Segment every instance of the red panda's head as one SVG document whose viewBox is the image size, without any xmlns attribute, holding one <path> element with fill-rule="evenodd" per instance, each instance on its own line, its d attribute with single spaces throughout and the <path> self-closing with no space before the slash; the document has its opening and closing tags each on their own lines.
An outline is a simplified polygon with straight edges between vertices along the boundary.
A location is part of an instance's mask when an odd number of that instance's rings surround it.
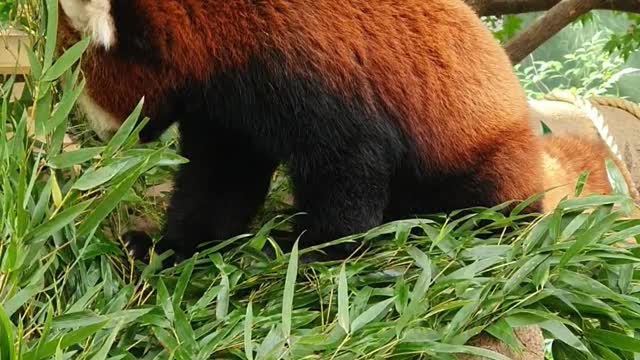
<svg viewBox="0 0 640 360">
<path fill-rule="evenodd" d="M 111 137 L 144 96 L 145 102 L 143 114 L 152 118 L 147 134 L 140 135 L 151 140 L 169 126 L 172 121 L 170 112 L 172 102 L 169 95 L 179 81 L 171 63 L 160 56 L 156 40 L 161 37 L 154 29 L 158 29 L 163 20 L 146 18 L 142 16 L 145 12 L 137 9 L 149 5 L 143 1 L 123 0 L 60 0 L 59 40 L 58 44 L 60 48 L 68 48 L 87 35 L 90 39 L 90 46 L 82 61 L 82 71 L 87 80 L 84 92 L 78 100 L 78 105 L 89 121 L 90 125 L 101 139 L 106 140 Z"/>
<path fill-rule="evenodd" d="M 97 46 L 103 47 L 107 50 L 114 45 L 116 38 L 116 30 L 114 20 L 111 11 L 111 0 L 60 0 L 60 5 L 65 15 L 69 25 L 77 32 L 86 34 L 90 36 L 93 43 Z"/>
<path fill-rule="evenodd" d="M 68 47 L 84 36 L 89 36 L 93 47 L 99 47 L 107 51 L 113 46 L 116 40 L 116 30 L 111 11 L 111 5 L 110 0 L 60 0 L 60 7 L 62 11 L 59 28 L 59 46 Z M 87 117 L 92 128 L 102 140 L 107 140 L 117 129 L 121 122 L 115 115 L 104 109 L 92 98 L 90 90 L 86 90 L 78 100 L 78 105 Z"/>
</svg>

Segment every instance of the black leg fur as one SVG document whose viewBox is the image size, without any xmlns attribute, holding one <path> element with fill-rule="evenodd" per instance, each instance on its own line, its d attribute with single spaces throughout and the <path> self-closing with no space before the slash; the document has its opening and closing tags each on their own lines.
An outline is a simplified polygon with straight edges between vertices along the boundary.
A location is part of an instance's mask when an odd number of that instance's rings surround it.
<svg viewBox="0 0 640 360">
<path fill-rule="evenodd" d="M 176 261 L 192 255 L 197 249 L 198 245 L 204 242 L 225 240 L 246 231 L 246 227 L 264 201 L 270 180 L 276 166 L 276 162 L 269 160 L 257 152 L 239 136 L 231 132 L 220 130 L 210 144 L 203 142 L 202 134 L 181 124 L 182 142 L 182 152 L 191 161 L 181 167 L 175 179 L 175 189 L 168 209 L 166 222 L 162 237 L 156 247 L 157 252 L 161 253 L 169 249 L 176 251 Z M 134 233 L 128 237 L 132 241 L 147 243 L 139 234 Z M 146 252 L 137 249 L 133 252 L 139 256 Z"/>
<path fill-rule="evenodd" d="M 190 256 L 201 242 L 216 240 L 223 240 L 246 231 L 246 227 L 263 203 L 276 163 L 255 152 L 250 145 L 229 134 L 226 139 L 218 139 L 216 146 L 210 147 L 206 152 L 198 151 L 186 151 L 191 162 L 183 166 L 176 178 L 176 189 L 169 207 L 162 245 L 171 248 L 184 255 Z M 190 131 L 183 131 L 183 142 L 188 143 Z"/>
<path fill-rule="evenodd" d="M 307 216 L 301 218 L 297 225 L 299 232 L 305 231 L 300 240 L 301 247 L 306 247 L 337 239 L 346 236 L 366 231 L 380 224 L 383 219 L 383 213 L 388 201 L 389 180 L 395 165 L 394 158 L 389 156 L 384 139 L 364 140 L 359 144 L 350 144 L 339 157 L 333 158 L 328 153 L 318 153 L 315 157 L 305 154 L 294 157 L 289 165 L 293 183 L 297 208 L 307 213 Z M 324 259 L 341 259 L 350 255 L 358 245 L 350 244 L 327 248 L 327 255 Z"/>
<path fill-rule="evenodd" d="M 301 248 L 367 230 L 381 223 L 388 198 L 389 182 L 401 158 L 406 154 L 408 146 L 404 136 L 384 109 L 374 109 L 366 102 L 329 91 L 322 83 L 308 76 L 292 74 L 284 63 L 276 62 L 278 54 L 267 57 L 275 62 L 267 64 L 256 62 L 241 71 L 220 74 L 204 84 L 192 84 L 180 92 L 180 98 L 169 103 L 183 104 L 180 124 L 183 154 L 192 161 L 183 167 L 177 177 L 176 189 L 167 215 L 166 228 L 160 249 L 169 247 L 189 256 L 197 245 L 205 241 L 225 239 L 241 233 L 264 199 L 272 173 L 279 162 L 288 163 L 299 209 L 310 214 L 299 221 L 298 229 L 305 232 L 301 239 Z M 328 258 L 341 258 L 350 254 L 350 249 L 336 249 Z M 282 244 L 285 251 L 290 244 Z"/>
</svg>

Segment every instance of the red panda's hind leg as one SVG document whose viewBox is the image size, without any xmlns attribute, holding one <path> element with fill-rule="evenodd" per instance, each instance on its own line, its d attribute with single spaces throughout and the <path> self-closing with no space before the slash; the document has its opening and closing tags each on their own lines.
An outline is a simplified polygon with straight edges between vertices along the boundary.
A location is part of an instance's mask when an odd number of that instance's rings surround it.
<svg viewBox="0 0 640 360">
<path fill-rule="evenodd" d="M 473 181 L 481 184 L 487 182 L 492 184 L 492 191 L 486 195 L 487 205 L 491 206 L 510 201 L 524 201 L 537 194 L 543 192 L 542 150 L 536 138 L 523 131 L 522 133 L 515 132 L 512 136 L 506 137 L 502 143 L 497 145 L 488 153 L 474 177 Z M 542 201 L 537 201 L 526 208 L 525 213 L 542 212 Z"/>
<path fill-rule="evenodd" d="M 390 202 L 385 212 L 385 221 L 404 219 L 413 216 L 422 216 L 435 213 L 450 213 L 457 210 L 475 207 L 492 207 L 513 200 L 527 200 L 532 196 L 543 191 L 541 171 L 539 146 L 535 139 L 524 136 L 517 138 L 517 134 L 524 135 L 516 132 L 498 143 L 492 141 L 491 146 L 482 146 L 482 153 L 476 152 L 473 166 L 459 165 L 457 169 L 442 171 L 442 166 L 436 166 L 429 170 L 416 170 L 411 164 L 417 162 L 409 160 L 392 178 Z M 539 201 L 526 208 L 526 212 L 541 212 L 543 204 Z"/>
<path fill-rule="evenodd" d="M 360 144 L 332 153 L 341 155 L 332 157 L 329 153 L 319 153 L 312 156 L 306 155 L 294 156 L 289 165 L 289 170 L 293 184 L 297 208 L 307 214 L 297 219 L 297 233 L 301 233 L 300 247 L 307 247 L 338 239 L 347 236 L 365 232 L 381 224 L 389 195 L 389 183 L 396 161 L 393 156 L 388 156 L 395 151 L 383 145 L 384 141 L 364 140 Z M 342 244 L 338 246 L 332 246 L 324 250 L 326 255 L 318 256 L 312 255 L 307 257 L 306 261 L 343 259 L 353 254 L 359 244 Z"/>
</svg>

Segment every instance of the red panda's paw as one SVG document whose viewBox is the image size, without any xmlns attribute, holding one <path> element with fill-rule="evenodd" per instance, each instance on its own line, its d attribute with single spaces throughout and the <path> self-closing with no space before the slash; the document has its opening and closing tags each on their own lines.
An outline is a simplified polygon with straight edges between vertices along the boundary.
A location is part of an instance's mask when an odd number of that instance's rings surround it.
<svg viewBox="0 0 640 360">
<path fill-rule="evenodd" d="M 129 255 L 133 258 L 140 261 L 147 262 L 150 256 L 150 252 L 153 247 L 153 241 L 151 237 L 146 233 L 142 231 L 135 230 L 133 231 L 129 231 L 122 235 L 122 239 L 126 250 Z"/>
<path fill-rule="evenodd" d="M 147 263 L 150 259 L 150 252 L 154 248 L 156 256 L 164 253 L 169 249 L 160 242 L 154 246 L 152 238 L 146 233 L 142 231 L 134 230 L 125 233 L 122 237 L 124 243 L 127 251 L 130 256 L 135 259 Z M 163 267 L 167 268 L 178 264 L 188 258 L 179 252 L 174 251 L 174 253 L 172 254 L 163 261 Z"/>
</svg>

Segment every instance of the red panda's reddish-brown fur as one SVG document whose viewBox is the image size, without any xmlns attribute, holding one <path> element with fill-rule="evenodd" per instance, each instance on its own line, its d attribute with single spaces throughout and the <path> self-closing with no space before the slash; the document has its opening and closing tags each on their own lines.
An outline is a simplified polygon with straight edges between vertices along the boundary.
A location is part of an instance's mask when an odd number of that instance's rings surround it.
<svg viewBox="0 0 640 360">
<path fill-rule="evenodd" d="M 207 0 L 89 0 L 110 6 L 110 19 L 98 23 L 115 25 L 115 43 L 91 48 L 84 60 L 87 95 L 102 109 L 121 122 L 143 95 L 145 99 L 144 113 L 153 119 L 146 127 L 165 128 L 172 121 L 179 120 L 184 154 L 193 161 L 179 173 L 164 240 L 188 253 L 196 242 L 233 235 L 253 212 L 264 195 L 261 189 L 275 163 L 286 162 L 292 175 L 298 205 L 311 216 L 300 224 L 310 244 L 368 229 L 386 219 L 473 206 L 490 206 L 509 200 L 523 200 L 542 190 L 540 148 L 528 124 L 528 104 L 507 56 L 476 15 L 462 0 L 326 0 L 304 1 L 271 0 L 251 1 Z M 59 30 L 65 47 L 78 38 L 78 33 L 63 16 Z M 219 188 L 208 204 L 201 204 L 203 193 Z M 223 179 L 213 176 L 213 168 L 228 167 Z M 202 212 L 216 214 L 213 226 L 203 217 Z M 234 203 L 233 211 L 222 211 L 221 205 Z M 86 4 L 80 0 L 63 0 L 65 4 Z M 211 228 L 206 234 L 194 229 Z"/>
<path fill-rule="evenodd" d="M 547 191 L 543 201 L 543 212 L 553 211 L 561 200 L 566 197 L 570 198 L 575 196 L 576 185 L 581 175 L 586 171 L 589 173 L 587 179 L 580 196 L 611 194 L 613 190 L 610 182 L 605 163 L 606 159 L 613 161 L 620 170 L 629 189 L 634 189 L 634 182 L 626 169 L 626 165 L 615 156 L 604 142 L 600 140 L 587 139 L 583 136 L 574 136 L 568 135 L 558 136 L 548 135 L 541 138 L 543 154 L 543 171 L 544 187 Z M 635 201 L 639 202 L 638 198 L 632 195 Z"/>
<path fill-rule="evenodd" d="M 330 1 L 318 1 L 321 5 L 310 7 L 301 2 L 294 7 L 282 0 L 270 0 L 260 16 L 252 3 L 192 0 L 170 1 L 136 0 L 137 6 L 143 9 L 154 35 L 161 63 L 151 67 L 124 60 L 100 49 L 93 49 L 100 62 L 93 62 L 90 54 L 84 69 L 90 80 L 87 85 L 88 91 L 98 104 L 114 113 L 118 119 L 124 119 L 143 95 L 149 112 L 162 105 L 157 103 L 169 90 L 187 81 L 205 81 L 212 73 L 243 69 L 251 55 L 261 50 L 256 37 L 246 35 L 269 29 L 273 45 L 291 58 L 287 61 L 292 71 L 303 73 L 305 69 L 298 66 L 314 66 L 324 73 L 325 85 L 348 97 L 365 92 L 372 99 L 377 96 L 396 113 L 407 131 L 413 133 L 422 151 L 436 157 L 435 165 L 447 168 L 454 164 L 474 165 L 468 162 L 485 148 L 495 143 L 501 129 L 513 138 L 507 139 L 517 147 L 524 144 L 523 151 L 531 151 L 530 131 L 524 129 L 523 119 L 527 118 L 526 99 L 515 76 L 505 69 L 509 62 L 506 56 L 470 9 L 460 1 L 442 0 L 432 2 L 427 8 L 422 0 L 392 1 L 382 6 L 369 6 L 367 0 L 354 0 L 337 3 Z M 299 64 L 296 51 L 315 51 L 318 55 L 314 64 Z M 75 33 L 63 19 L 64 39 L 77 40 Z M 469 79 L 464 85 L 455 82 L 459 79 Z M 398 22 L 397 17 L 405 18 L 403 23 Z M 521 136 L 513 136 L 521 129 Z"/>
</svg>

